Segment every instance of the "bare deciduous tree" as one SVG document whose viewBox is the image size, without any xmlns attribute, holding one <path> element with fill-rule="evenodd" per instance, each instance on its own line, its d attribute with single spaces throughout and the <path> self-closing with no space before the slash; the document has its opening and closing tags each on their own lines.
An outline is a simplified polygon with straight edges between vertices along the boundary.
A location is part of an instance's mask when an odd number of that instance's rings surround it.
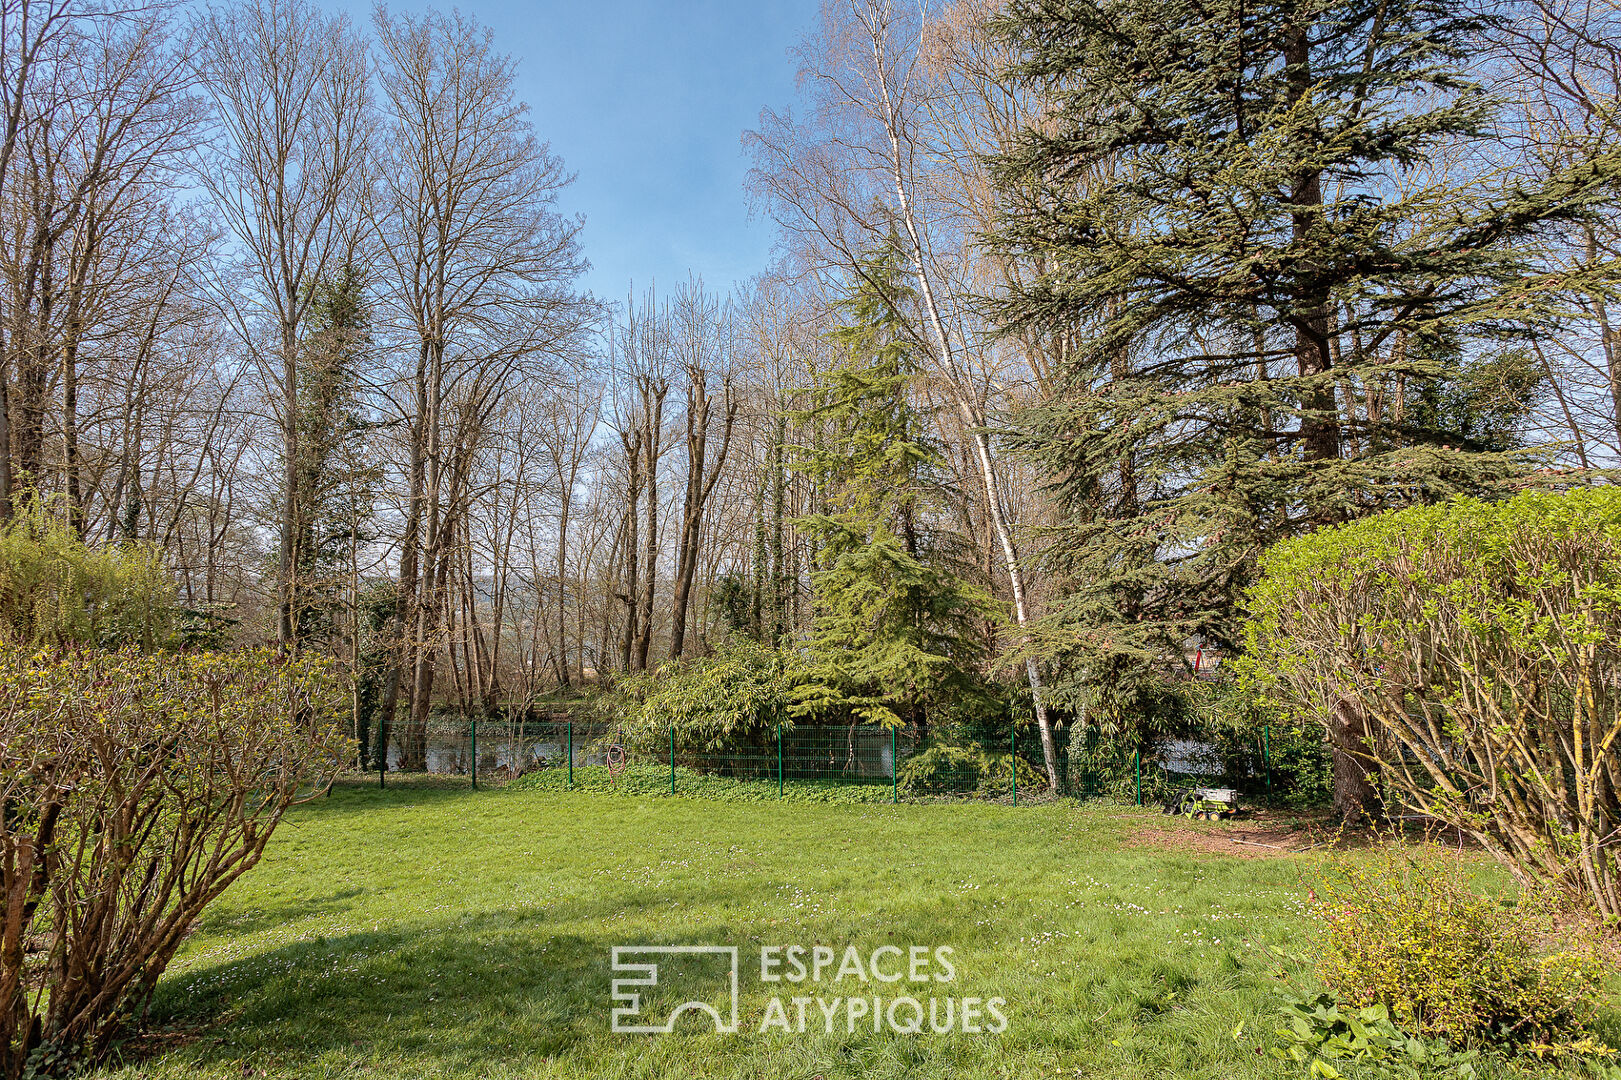
<svg viewBox="0 0 1621 1080">
<path fill-rule="evenodd" d="M 679 526 L 677 556 L 672 595 L 670 658 L 678 660 L 684 651 L 689 602 L 697 570 L 704 523 L 704 511 L 725 468 L 739 408 L 732 370 L 733 329 L 730 308 L 704 293 L 701 285 L 691 283 L 677 294 L 672 313 L 672 342 L 685 382 L 685 444 L 687 473 Z M 719 426 L 719 447 L 710 459 L 712 431 Z M 711 379 L 719 380 L 719 402 L 715 398 Z"/>
<path fill-rule="evenodd" d="M 344 18 L 328 16 L 301 0 L 253 0 L 238 6 L 210 10 L 198 23 L 197 72 L 212 101 L 214 129 L 197 163 L 197 173 L 238 248 L 238 266 L 218 283 L 219 303 L 270 388 L 282 438 L 282 477 L 278 530 L 278 638 L 286 645 L 295 644 L 296 541 L 303 511 L 297 504 L 299 448 L 299 369 L 316 283 L 353 255 L 360 236 L 357 216 L 371 123 L 365 44 Z"/>
<path fill-rule="evenodd" d="M 394 627 L 395 655 L 381 708 L 379 745 L 385 747 L 403 681 L 407 681 L 413 737 L 420 744 L 430 706 L 441 614 L 448 590 L 447 575 L 470 489 L 467 472 L 486 435 L 487 422 L 516 383 L 542 375 L 546 360 L 569 347 L 592 313 L 571 290 L 582 263 L 577 242 L 579 223 L 552 210 L 558 193 L 570 180 L 558 159 L 535 136 L 513 91 L 513 62 L 493 49 L 491 33 L 458 15 L 392 16 L 380 8 L 374 22 L 385 63 L 380 78 L 387 117 L 374 220 L 383 262 L 382 286 L 391 330 L 411 343 L 415 367 L 406 375 L 409 466 Z"/>
</svg>

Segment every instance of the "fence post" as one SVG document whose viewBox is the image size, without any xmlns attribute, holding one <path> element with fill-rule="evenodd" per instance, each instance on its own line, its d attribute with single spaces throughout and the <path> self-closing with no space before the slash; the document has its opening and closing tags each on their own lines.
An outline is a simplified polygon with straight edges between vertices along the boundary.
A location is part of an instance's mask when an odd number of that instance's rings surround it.
<svg viewBox="0 0 1621 1080">
<path fill-rule="evenodd" d="M 670 729 L 670 794 L 675 796 L 676 790 L 675 757 L 675 733 L 673 723 Z"/>
<path fill-rule="evenodd" d="M 892 803 L 898 803 L 898 761 L 896 729 L 891 726 L 891 768 L 892 790 Z"/>
<path fill-rule="evenodd" d="M 1139 807 L 1143 805 L 1142 788 L 1141 754 L 1140 747 L 1135 753 L 1136 795 L 1136 803 Z"/>
<path fill-rule="evenodd" d="M 380 789 L 386 789 L 386 768 L 387 746 L 378 746 L 377 753 Z"/>
<path fill-rule="evenodd" d="M 570 791 L 573 786 L 574 760 L 572 735 L 573 731 L 572 718 L 567 723 L 567 755 L 568 763 L 567 786 Z"/>
<path fill-rule="evenodd" d="M 470 765 L 471 787 L 476 790 L 477 786 L 477 719 L 470 719 Z"/>
<path fill-rule="evenodd" d="M 1097 764 L 1097 750 L 1098 732 L 1097 728 L 1089 723 L 1086 727 L 1086 735 L 1085 744 L 1088 761 L 1088 771 L 1085 775 L 1084 788 L 1084 797 L 1090 797 L 1096 795 L 1098 787 Z"/>
<path fill-rule="evenodd" d="M 783 753 L 782 730 L 780 720 L 780 708 L 773 710 L 777 712 L 776 727 L 778 777 L 779 781 L 779 799 L 783 797 L 784 791 Z"/>
<path fill-rule="evenodd" d="M 1269 800 L 1272 793 L 1272 781 L 1270 763 L 1270 752 L 1269 725 L 1263 725 L 1263 761 L 1265 772 L 1266 793 Z"/>
<path fill-rule="evenodd" d="M 1016 757 L 1016 729 L 1013 723 L 1011 708 L 1010 709 L 1010 769 L 1012 785 L 1012 805 L 1017 807 L 1017 780 Z"/>
</svg>

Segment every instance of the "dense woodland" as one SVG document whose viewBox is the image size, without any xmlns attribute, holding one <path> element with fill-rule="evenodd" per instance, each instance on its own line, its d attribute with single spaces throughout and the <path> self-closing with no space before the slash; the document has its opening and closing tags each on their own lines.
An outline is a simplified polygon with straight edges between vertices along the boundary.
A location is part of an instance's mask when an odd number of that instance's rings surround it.
<svg viewBox="0 0 1621 1080">
<path fill-rule="evenodd" d="M 178 585 L 186 639 L 330 653 L 347 673 L 363 759 L 391 744 L 409 768 L 436 708 L 479 715 L 752 642 L 804 664 L 799 715 L 917 725 L 956 703 L 1017 698 L 1032 715 L 1053 784 L 1064 731 L 1138 723 L 1202 655 L 1233 652 L 1257 556 L 1274 541 L 1406 503 L 1601 480 L 1621 459 L 1621 331 L 1615 327 L 1621 13 L 1611 0 L 1531 0 L 1474 8 L 1448 0 L 1109 0 L 964 0 L 945 6 L 830 0 L 798 46 L 800 100 L 767 105 L 745 140 L 754 205 L 780 228 L 779 260 L 730 292 L 695 279 L 620 298 L 584 294 L 588 227 L 558 208 L 571 176 L 514 95 L 514 62 L 470 16 L 387 12 L 361 26 L 300 0 L 122 8 L 77 0 L 2 0 L 0 46 L 1 509 L 51 515 L 93 545 L 150 544 Z M 1345 764 L 1341 799 L 1364 797 Z"/>
</svg>

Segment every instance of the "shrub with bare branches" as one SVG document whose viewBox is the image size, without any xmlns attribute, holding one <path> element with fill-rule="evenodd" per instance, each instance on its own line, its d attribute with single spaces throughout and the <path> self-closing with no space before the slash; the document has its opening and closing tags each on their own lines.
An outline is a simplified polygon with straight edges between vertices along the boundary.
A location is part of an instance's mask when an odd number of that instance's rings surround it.
<svg viewBox="0 0 1621 1080">
<path fill-rule="evenodd" d="M 1246 666 L 1263 693 L 1278 704 L 1329 725 L 1351 725 L 1360 733 L 1360 758 L 1407 807 L 1470 833 L 1523 881 L 1555 884 L 1609 916 L 1621 915 L 1621 755 L 1621 489 L 1605 487 L 1556 494 L 1528 493 L 1497 504 L 1466 499 L 1384 515 L 1283 543 L 1271 549 L 1252 597 Z"/>
<path fill-rule="evenodd" d="M 11 1079 L 105 1052 L 114 1036 L 146 1004 L 156 982 L 205 907 L 257 861 L 287 808 L 322 791 L 350 752 L 337 716 L 341 698 L 326 663 L 260 651 L 166 655 L 125 652 L 33 652 L 0 646 L 0 998 L 0 1076 Z"/>
</svg>

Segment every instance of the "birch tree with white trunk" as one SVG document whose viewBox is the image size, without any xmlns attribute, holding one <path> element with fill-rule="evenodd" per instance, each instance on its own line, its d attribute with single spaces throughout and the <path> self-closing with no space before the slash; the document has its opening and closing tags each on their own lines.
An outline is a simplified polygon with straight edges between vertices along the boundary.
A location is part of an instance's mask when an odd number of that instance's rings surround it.
<svg viewBox="0 0 1621 1080">
<path fill-rule="evenodd" d="M 821 12 L 821 29 L 802 44 L 800 84 L 810 109 L 803 119 L 766 110 L 759 129 L 744 136 L 756 160 L 750 176 L 778 223 L 803 245 L 813 261 L 854 276 L 862 273 L 862 255 L 876 249 L 892 229 L 901 236 L 919 296 L 915 312 L 898 311 L 948 388 L 978 466 L 986 508 L 1022 635 L 1033 618 L 1026 576 L 987 424 L 994 384 L 971 332 L 959 280 L 969 256 L 966 236 L 950 233 L 934 208 L 920 52 L 925 13 L 882 0 L 828 0 Z M 1038 663 L 1028 656 L 1024 662 L 1050 787 L 1059 787 L 1057 746 Z"/>
</svg>

